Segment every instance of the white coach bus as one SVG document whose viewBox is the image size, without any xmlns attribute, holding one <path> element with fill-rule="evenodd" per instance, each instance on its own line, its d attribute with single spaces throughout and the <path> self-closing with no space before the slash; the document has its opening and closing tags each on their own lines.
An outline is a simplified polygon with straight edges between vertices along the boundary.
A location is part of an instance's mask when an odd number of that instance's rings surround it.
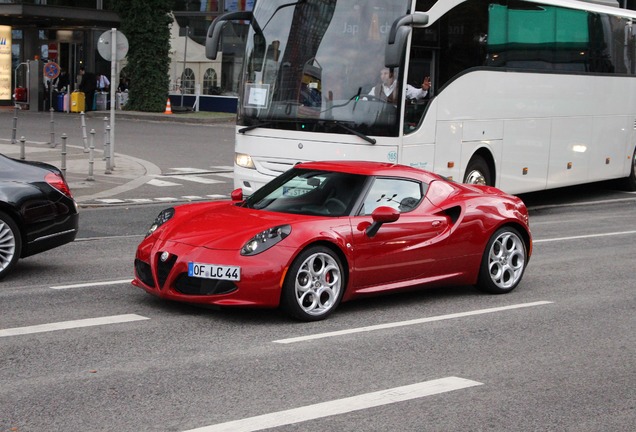
<svg viewBox="0 0 636 432">
<path fill-rule="evenodd" d="M 622 179 L 627 187 L 636 190 L 635 160 L 636 126 L 636 75 L 635 12 L 611 6 L 608 1 L 542 0 L 258 0 L 252 12 L 231 13 L 219 17 L 209 28 L 205 55 L 215 59 L 223 24 L 232 19 L 251 23 L 242 74 L 237 117 L 234 183 L 248 194 L 300 161 L 346 159 L 383 161 L 421 167 L 462 182 L 494 185 L 512 194 L 610 179 Z M 374 91 L 384 67 L 388 67 L 396 88 L 392 98 Z M 425 99 L 407 100 L 407 85 L 420 87 L 427 76 L 432 84 Z"/>
</svg>

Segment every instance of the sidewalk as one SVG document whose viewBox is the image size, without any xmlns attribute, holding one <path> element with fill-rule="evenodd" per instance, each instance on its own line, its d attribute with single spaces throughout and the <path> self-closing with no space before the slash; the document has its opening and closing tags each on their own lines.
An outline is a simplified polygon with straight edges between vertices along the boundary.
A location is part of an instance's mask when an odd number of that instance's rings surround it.
<svg viewBox="0 0 636 432">
<path fill-rule="evenodd" d="M 104 157 L 104 153 L 100 139 L 99 148 L 94 148 L 92 179 L 89 179 L 90 166 L 89 151 L 82 146 L 66 144 L 65 167 L 64 171 L 61 138 L 56 136 L 56 147 L 51 147 L 48 142 L 25 142 L 25 160 L 50 163 L 63 170 L 76 201 L 81 205 L 95 199 L 108 198 L 136 188 L 161 174 L 161 170 L 151 162 L 116 152 L 110 174 L 105 173 L 107 162 Z M 224 113 L 194 112 L 174 114 L 116 111 L 116 120 L 125 119 L 144 121 L 171 122 L 204 124 L 235 121 L 235 115 Z M 17 142 L 13 144 L 11 140 L 11 126 L 8 131 L 4 129 L 0 142 L 0 154 L 20 160 L 21 148 L 20 137 L 16 137 Z M 38 112 L 24 111 L 19 113 L 20 118 L 29 117 L 31 121 L 49 122 L 50 112 Z M 85 114 L 87 118 L 102 118 L 110 116 L 110 111 L 92 111 Z M 3 117 L 3 124 L 7 124 L 8 116 L 13 117 L 13 107 L 1 107 L 0 113 Z M 99 147 L 96 141 L 94 147 Z"/>
</svg>

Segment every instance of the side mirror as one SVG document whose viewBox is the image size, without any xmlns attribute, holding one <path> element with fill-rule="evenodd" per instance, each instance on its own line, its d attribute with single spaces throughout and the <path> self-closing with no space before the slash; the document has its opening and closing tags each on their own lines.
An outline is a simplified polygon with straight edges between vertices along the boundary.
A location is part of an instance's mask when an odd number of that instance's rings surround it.
<svg viewBox="0 0 636 432">
<path fill-rule="evenodd" d="M 373 211 L 372 215 L 373 223 L 367 227 L 366 232 L 367 237 L 374 237 L 378 231 L 381 226 L 385 223 L 389 223 L 394 222 L 398 220 L 400 216 L 400 212 L 392 207 L 384 206 L 380 206 Z"/>
<path fill-rule="evenodd" d="M 206 37 L 206 57 L 212 60 L 216 60 L 222 30 L 224 26 L 228 21 L 237 20 L 242 20 L 251 21 L 252 17 L 252 11 L 240 11 L 238 12 L 231 12 L 218 16 L 209 27 Z"/>
<path fill-rule="evenodd" d="M 231 200 L 234 202 L 238 202 L 243 201 L 243 193 L 242 188 L 237 188 L 231 192 Z"/>
<path fill-rule="evenodd" d="M 411 32 L 412 26 L 423 26 L 428 24 L 428 15 L 421 12 L 415 12 L 415 13 L 404 16 L 395 20 L 391 27 L 387 44 L 385 48 L 385 66 L 391 68 L 400 67 L 405 53 L 406 42 Z"/>
</svg>

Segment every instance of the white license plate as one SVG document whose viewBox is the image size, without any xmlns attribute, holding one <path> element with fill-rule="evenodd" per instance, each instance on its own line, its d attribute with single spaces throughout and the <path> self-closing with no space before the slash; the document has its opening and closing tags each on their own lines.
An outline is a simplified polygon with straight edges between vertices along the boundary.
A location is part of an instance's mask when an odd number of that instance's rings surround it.
<svg viewBox="0 0 636 432">
<path fill-rule="evenodd" d="M 216 279 L 236 281 L 240 281 L 240 267 L 236 266 L 228 266 L 220 265 L 189 262 L 188 265 L 188 276 L 193 277 L 209 279 Z"/>
</svg>

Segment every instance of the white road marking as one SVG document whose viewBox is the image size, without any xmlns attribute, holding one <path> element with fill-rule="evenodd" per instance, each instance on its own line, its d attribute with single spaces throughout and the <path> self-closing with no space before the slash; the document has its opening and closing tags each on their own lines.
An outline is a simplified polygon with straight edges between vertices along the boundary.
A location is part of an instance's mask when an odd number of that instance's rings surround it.
<svg viewBox="0 0 636 432">
<path fill-rule="evenodd" d="M 548 242 L 561 241 L 582 239 L 591 238 L 612 236 L 625 235 L 631 235 L 636 234 L 636 229 L 631 231 L 615 232 L 609 233 L 591 234 L 585 235 L 564 237 L 556 238 L 533 240 L 533 243 L 544 243 Z"/>
<path fill-rule="evenodd" d="M 97 282 L 93 282 L 76 284 L 66 285 L 54 286 L 50 287 L 51 289 L 58 290 L 89 287 L 112 285 L 126 283 L 130 283 L 134 277 L 129 277 L 131 278 L 121 280 L 117 280 Z"/>
<path fill-rule="evenodd" d="M 179 199 L 172 197 L 158 197 L 153 199 L 156 201 L 161 202 L 179 201 L 177 200 Z"/>
<path fill-rule="evenodd" d="M 243 419 L 189 430 L 184 432 L 252 432 L 337 415 L 410 400 L 476 386 L 483 385 L 483 383 L 457 377 L 447 377 L 439 379 L 359 395 L 297 408 Z"/>
<path fill-rule="evenodd" d="M 204 184 L 214 184 L 223 183 L 223 181 L 210 178 L 197 176 L 193 175 L 186 175 L 172 176 L 167 175 L 161 177 L 172 177 L 181 180 Z"/>
<path fill-rule="evenodd" d="M 550 304 L 554 302 L 546 301 L 539 301 L 537 302 L 527 303 L 498 307 L 458 313 L 418 319 L 383 324 L 356 328 L 297 337 L 277 340 L 273 341 L 274 343 L 287 344 L 325 338 L 386 329 L 413 325 L 477 315 L 492 313 L 523 308 Z"/>
<path fill-rule="evenodd" d="M 95 326 L 131 322 L 150 319 L 149 318 L 134 314 L 126 314 L 124 315 L 119 315 L 96 318 L 68 321 L 23 327 L 0 330 L 0 337 L 4 337 L 30 334 L 70 329 Z"/>
<path fill-rule="evenodd" d="M 125 201 L 120 199 L 99 199 L 96 201 L 98 201 L 109 204 L 122 203 L 126 202 Z"/>
<path fill-rule="evenodd" d="M 586 206 L 604 204 L 613 203 L 617 203 L 629 201 L 633 201 L 635 198 L 615 198 L 617 199 L 612 199 L 593 201 L 582 202 L 559 204 L 552 204 L 533 206 L 528 207 L 529 210 L 533 210 L 554 208 L 569 207 Z M 635 192 L 625 192 L 631 194 L 636 194 Z"/>
<path fill-rule="evenodd" d="M 146 183 L 153 186 L 164 187 L 177 186 L 181 186 L 181 184 L 162 180 L 155 179 L 151 179 Z"/>
<path fill-rule="evenodd" d="M 129 201 L 133 203 L 151 203 L 154 201 L 151 199 L 145 198 L 141 198 L 139 199 L 127 199 L 127 201 Z"/>
<path fill-rule="evenodd" d="M 217 176 L 227 178 L 233 179 L 234 178 L 234 174 L 230 172 L 231 173 L 216 173 L 213 175 Z"/>
<path fill-rule="evenodd" d="M 209 170 L 199 169 L 200 168 L 182 167 L 178 167 L 176 168 L 170 168 L 171 171 L 175 171 L 179 173 L 193 173 L 191 174 L 200 173 L 209 173 Z M 168 176 L 172 174 L 170 171 L 169 173 L 165 174 Z"/>
</svg>

